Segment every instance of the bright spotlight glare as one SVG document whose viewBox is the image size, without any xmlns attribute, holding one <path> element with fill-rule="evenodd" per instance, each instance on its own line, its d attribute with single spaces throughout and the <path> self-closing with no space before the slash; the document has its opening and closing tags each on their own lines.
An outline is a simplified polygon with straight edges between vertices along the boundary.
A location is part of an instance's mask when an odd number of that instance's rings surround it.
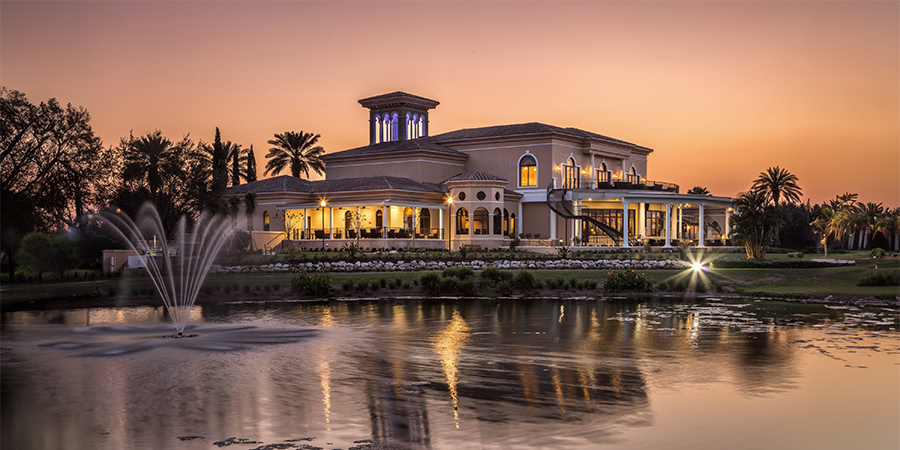
<svg viewBox="0 0 900 450">
<path fill-rule="evenodd" d="M 692 269 L 695 271 L 701 271 L 703 268 L 702 264 L 698 262 L 694 262 L 692 265 Z"/>
</svg>

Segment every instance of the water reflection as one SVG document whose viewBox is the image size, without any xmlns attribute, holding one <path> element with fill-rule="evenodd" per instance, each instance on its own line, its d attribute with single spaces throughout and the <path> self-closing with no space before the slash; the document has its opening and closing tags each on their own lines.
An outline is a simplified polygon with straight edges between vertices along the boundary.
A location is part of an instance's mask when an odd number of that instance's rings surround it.
<svg viewBox="0 0 900 450">
<path fill-rule="evenodd" d="M 170 329 L 160 308 L 139 308 L 17 312 L 3 315 L 2 428 L 2 448 L 171 448 L 177 436 L 204 435 L 207 442 L 178 442 L 179 449 L 209 448 L 211 441 L 238 435 L 271 444 L 310 435 L 343 449 L 362 439 L 393 443 L 404 448 L 595 448 L 606 444 L 627 449 L 629 429 L 666 426 L 667 395 L 699 386 L 722 394 L 756 399 L 777 415 L 779 399 L 792 392 L 803 392 L 811 375 L 832 390 L 865 389 L 871 386 L 827 385 L 828 375 L 807 369 L 811 357 L 834 361 L 833 371 L 875 367 L 854 362 L 857 352 L 897 359 L 896 311 L 835 310 L 818 306 L 795 307 L 654 300 L 632 301 L 519 300 L 515 301 L 422 301 L 204 305 L 194 330 L 210 330 L 195 340 L 149 339 L 146 330 Z M 739 437 L 744 429 L 724 419 L 731 407 L 693 397 L 681 398 L 677 408 L 701 407 L 719 413 L 704 417 L 710 433 L 729 431 Z M 319 331 L 300 335 L 285 331 L 308 327 Z M 228 339 L 216 337 L 216 329 L 233 331 Z M 880 334 L 857 334 L 854 327 L 872 330 Z M 878 417 L 900 417 L 890 410 Z M 814 416 L 819 410 L 803 410 L 802 414 Z M 681 437 L 683 443 L 699 437 Z"/>
</svg>

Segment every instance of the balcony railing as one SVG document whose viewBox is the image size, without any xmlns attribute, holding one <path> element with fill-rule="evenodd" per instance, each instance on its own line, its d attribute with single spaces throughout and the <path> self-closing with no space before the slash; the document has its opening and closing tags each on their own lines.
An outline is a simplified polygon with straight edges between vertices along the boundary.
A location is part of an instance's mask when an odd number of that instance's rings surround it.
<svg viewBox="0 0 900 450">
<path fill-rule="evenodd" d="M 444 234 L 443 230 L 436 228 L 420 228 L 414 231 L 406 228 L 398 227 L 390 227 L 386 228 L 360 228 L 358 235 L 359 239 L 444 239 Z M 353 240 L 357 239 L 357 230 L 354 228 L 344 228 L 340 227 L 330 228 L 295 229 L 288 231 L 288 239 L 293 240 L 315 240 L 346 239 Z"/>
<path fill-rule="evenodd" d="M 562 188 L 567 189 L 587 189 L 620 190 L 642 190 L 679 193 L 679 185 L 672 183 L 648 180 L 641 180 L 639 177 L 628 175 L 625 180 L 621 180 L 614 178 L 608 181 L 602 181 L 603 178 L 597 180 L 587 177 L 582 177 L 576 180 L 564 180 Z"/>
</svg>

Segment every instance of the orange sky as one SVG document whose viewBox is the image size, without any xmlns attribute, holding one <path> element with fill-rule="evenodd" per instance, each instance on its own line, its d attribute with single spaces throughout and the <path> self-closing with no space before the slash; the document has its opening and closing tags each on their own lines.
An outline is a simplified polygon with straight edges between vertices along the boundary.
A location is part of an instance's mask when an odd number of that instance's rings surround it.
<svg viewBox="0 0 900 450">
<path fill-rule="evenodd" d="M 367 111 L 356 103 L 357 99 L 401 89 L 442 102 L 431 114 L 431 134 L 460 128 L 534 121 L 578 127 L 652 148 L 648 178 L 679 183 L 684 191 L 695 185 L 707 186 L 714 194 L 731 196 L 747 188 L 763 169 L 779 164 L 799 176 L 805 196 L 818 203 L 847 191 L 860 193 L 860 199 L 900 207 L 900 2 L 494 2 L 0 2 L 0 83 L 26 93 L 34 103 L 52 97 L 89 108 L 94 129 L 108 146 L 132 130 L 139 134 L 158 129 L 174 140 L 185 134 L 211 142 L 217 125 L 224 139 L 255 147 L 262 173 L 267 143 L 274 133 L 300 130 L 322 134 L 320 143 L 330 152 L 367 144 Z"/>
</svg>

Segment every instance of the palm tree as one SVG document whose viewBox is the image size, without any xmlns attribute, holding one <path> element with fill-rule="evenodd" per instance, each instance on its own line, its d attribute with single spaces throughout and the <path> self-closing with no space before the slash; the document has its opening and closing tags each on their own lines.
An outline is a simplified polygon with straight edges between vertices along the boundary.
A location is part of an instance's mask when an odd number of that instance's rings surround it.
<svg viewBox="0 0 900 450">
<path fill-rule="evenodd" d="M 281 134 L 275 134 L 275 139 L 267 141 L 273 146 L 265 157 L 270 159 L 266 164 L 265 175 L 278 175 L 289 163 L 292 176 L 299 178 L 302 171 L 308 179 L 310 168 L 319 174 L 323 174 L 325 167 L 324 162 L 320 159 L 324 152 L 324 148 L 315 145 L 321 135 L 309 133 L 288 131 Z"/>
<path fill-rule="evenodd" d="M 791 203 L 798 202 L 801 194 L 801 189 L 797 183 L 799 180 L 797 176 L 784 169 L 777 166 L 768 168 L 765 172 L 760 173 L 760 175 L 753 183 L 752 190 L 756 192 L 762 192 L 773 204 L 777 206 L 783 198 L 785 203 Z"/>
<path fill-rule="evenodd" d="M 700 195 L 711 195 L 710 191 L 707 188 L 699 186 L 695 186 L 688 191 L 687 194 Z"/>
<path fill-rule="evenodd" d="M 882 232 L 888 240 L 889 244 L 889 250 L 894 251 L 896 247 L 895 244 L 895 237 L 900 230 L 900 207 L 886 211 L 876 224 L 876 232 Z"/>
<path fill-rule="evenodd" d="M 776 235 L 778 227 L 782 225 L 785 219 L 784 209 L 776 205 L 769 204 L 764 193 L 757 191 L 750 191 L 739 195 L 734 201 L 734 205 L 737 211 L 733 219 L 733 234 L 735 241 L 744 245 L 748 258 L 755 259 L 764 259 L 769 244 Z"/>
<path fill-rule="evenodd" d="M 226 156 L 226 160 L 231 163 L 231 167 L 229 175 L 231 186 L 235 186 L 239 185 L 242 171 L 242 156 L 244 152 L 240 144 L 235 144 L 228 140 L 223 146 L 224 152 Z"/>
<path fill-rule="evenodd" d="M 869 236 L 874 235 L 877 231 L 877 227 L 879 220 L 884 215 L 884 209 L 881 203 L 876 203 L 868 202 L 861 206 L 858 215 L 858 222 L 860 229 L 864 232 L 862 237 L 864 238 L 862 248 L 867 247 L 870 241 Z"/>
<path fill-rule="evenodd" d="M 172 164 L 180 165 L 178 155 L 180 148 L 174 145 L 158 130 L 136 139 L 132 139 L 125 149 L 123 179 L 140 179 L 146 173 L 146 181 L 152 198 L 155 200 L 163 183 L 163 175 Z"/>
</svg>

